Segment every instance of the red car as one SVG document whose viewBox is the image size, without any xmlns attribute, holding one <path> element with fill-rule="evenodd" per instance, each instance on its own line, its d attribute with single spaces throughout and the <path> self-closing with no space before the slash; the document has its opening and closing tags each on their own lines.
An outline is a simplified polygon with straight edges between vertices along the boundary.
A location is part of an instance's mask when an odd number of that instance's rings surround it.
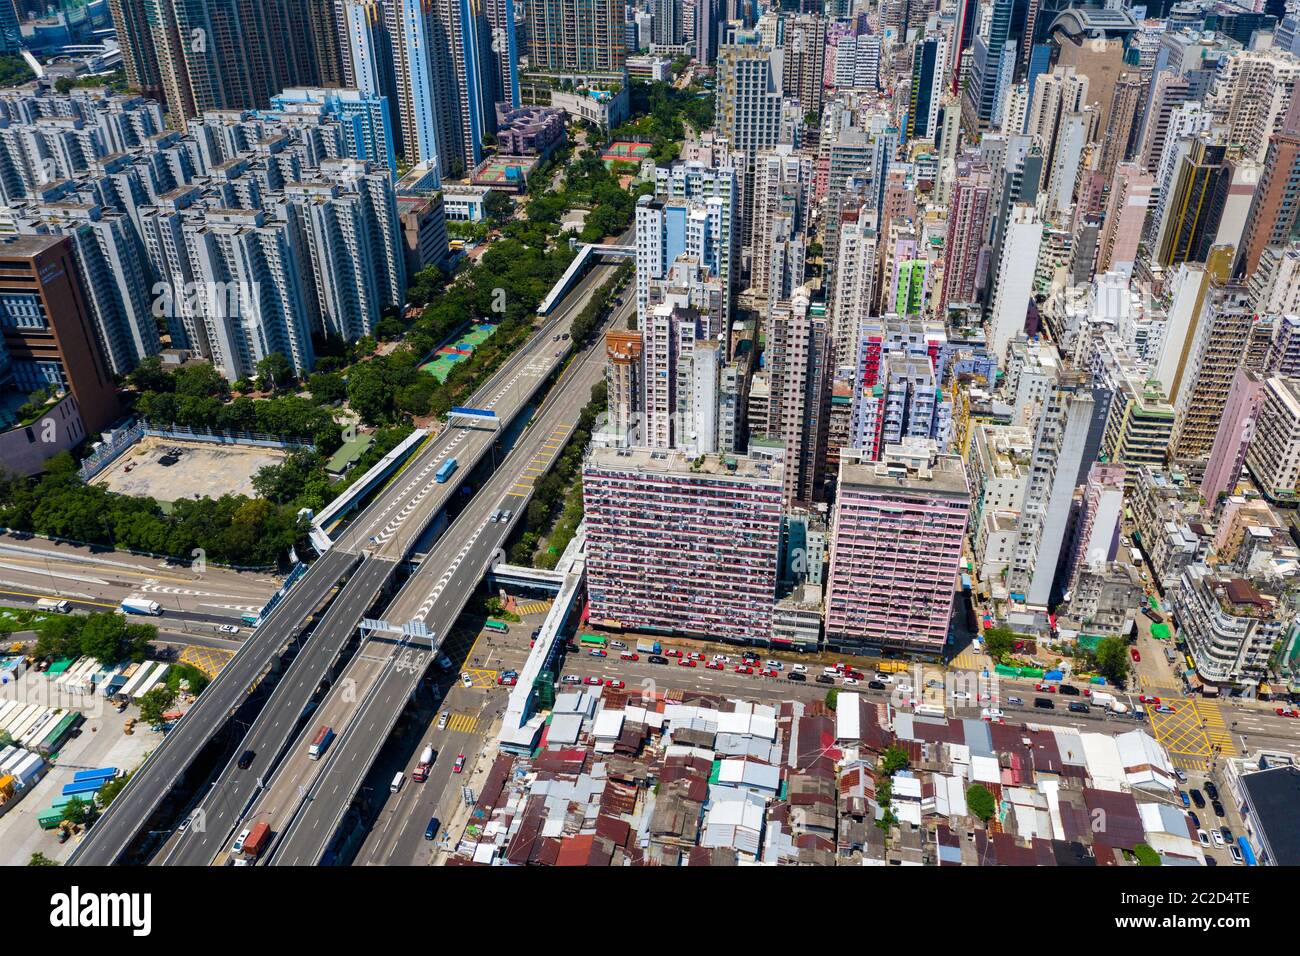
<svg viewBox="0 0 1300 956">
<path fill-rule="evenodd" d="M 607 652 L 602 649 L 593 649 L 589 651 L 589 655 L 595 657 L 602 658 L 607 657 Z"/>
<path fill-rule="evenodd" d="M 1139 651 L 1135 648 L 1131 648 L 1130 653 L 1131 657 L 1134 662 L 1141 662 L 1141 657 Z"/>
<path fill-rule="evenodd" d="M 691 659 L 698 661 L 704 661 L 704 656 L 702 653 L 694 652 L 690 652 L 688 656 Z"/>
<path fill-rule="evenodd" d="M 847 669 L 844 676 L 859 680 L 865 679 L 865 673 L 851 669 Z"/>
<path fill-rule="evenodd" d="M 688 658 L 684 658 L 678 662 L 678 666 L 689 667 L 696 667 L 698 666 L 696 661 Z"/>
<path fill-rule="evenodd" d="M 622 689 L 627 685 L 621 680 L 611 679 L 607 679 L 604 686 L 615 689 Z"/>
<path fill-rule="evenodd" d="M 722 662 L 716 661 L 708 661 L 704 666 L 709 669 L 720 670 L 724 670 L 724 666 Z"/>
<path fill-rule="evenodd" d="M 620 659 L 631 661 L 639 661 L 639 654 L 632 652 L 624 652 L 620 654 Z"/>
<path fill-rule="evenodd" d="M 749 666 L 741 665 L 735 667 L 735 673 L 749 674 L 753 674 L 753 668 Z"/>
<path fill-rule="evenodd" d="M 498 676 L 498 686 L 513 686 L 517 684 L 517 677 L 510 676 L 512 677 Z"/>
<path fill-rule="evenodd" d="M 671 649 L 663 652 L 665 656 L 680 658 L 684 656 L 681 650 L 675 649 Z"/>
<path fill-rule="evenodd" d="M 1035 685 L 1036 691 L 1044 693 L 1056 693 L 1057 691 L 1056 685 L 1050 684 L 1039 683 Z"/>
<path fill-rule="evenodd" d="M 1162 702 L 1159 697 L 1150 695 L 1141 695 L 1139 698 L 1139 702 L 1143 704 L 1158 705 Z"/>
<path fill-rule="evenodd" d="M 600 686 L 602 683 L 602 679 L 594 676 L 589 676 L 584 679 L 583 683 L 590 686 Z"/>
<path fill-rule="evenodd" d="M 459 754 L 456 759 L 453 766 L 453 772 L 458 774 L 462 772 L 465 764 L 465 754 Z"/>
<path fill-rule="evenodd" d="M 1278 707 L 1275 712 L 1279 717 L 1295 718 L 1300 717 L 1300 710 L 1282 708 Z"/>
<path fill-rule="evenodd" d="M 779 672 L 773 669 L 768 669 L 761 672 L 762 676 L 773 678 L 780 677 Z"/>
</svg>

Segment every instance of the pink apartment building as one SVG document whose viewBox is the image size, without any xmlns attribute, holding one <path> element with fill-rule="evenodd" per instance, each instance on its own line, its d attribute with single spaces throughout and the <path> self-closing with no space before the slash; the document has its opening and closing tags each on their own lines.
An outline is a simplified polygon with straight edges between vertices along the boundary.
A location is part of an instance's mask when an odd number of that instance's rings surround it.
<svg viewBox="0 0 1300 956">
<path fill-rule="evenodd" d="M 784 478 L 782 464 L 737 456 L 705 455 L 691 458 L 676 450 L 593 448 L 583 465 L 583 493 L 587 531 L 586 562 L 591 623 L 607 623 L 638 631 L 673 633 L 761 644 L 769 643 L 777 585 Z"/>
<path fill-rule="evenodd" d="M 825 617 L 826 643 L 831 647 L 848 651 L 888 648 L 938 654 L 946 643 L 970 502 L 964 465 L 959 457 L 936 455 L 934 441 L 914 439 L 886 447 L 882 461 L 860 463 L 843 452 L 832 534 Z"/>
</svg>

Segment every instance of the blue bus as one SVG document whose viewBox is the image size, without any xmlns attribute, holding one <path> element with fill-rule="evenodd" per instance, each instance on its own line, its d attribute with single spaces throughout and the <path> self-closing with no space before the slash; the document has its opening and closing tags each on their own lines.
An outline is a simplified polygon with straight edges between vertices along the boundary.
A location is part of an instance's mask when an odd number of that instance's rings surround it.
<svg viewBox="0 0 1300 956">
<path fill-rule="evenodd" d="M 435 478 L 438 483 L 445 483 L 457 468 L 457 461 L 454 457 L 446 461 L 439 469 L 436 473 Z"/>
</svg>

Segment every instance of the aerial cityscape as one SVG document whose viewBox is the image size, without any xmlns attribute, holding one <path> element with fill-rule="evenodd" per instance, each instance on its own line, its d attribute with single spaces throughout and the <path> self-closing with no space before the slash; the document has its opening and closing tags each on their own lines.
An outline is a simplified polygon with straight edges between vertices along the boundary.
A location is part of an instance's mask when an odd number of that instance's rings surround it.
<svg viewBox="0 0 1300 956">
<path fill-rule="evenodd" d="M 1219 879 L 1300 860 L 1300 0 L 0 0 L 0 865 L 69 867 L 646 866 L 1221 867 Z"/>
</svg>

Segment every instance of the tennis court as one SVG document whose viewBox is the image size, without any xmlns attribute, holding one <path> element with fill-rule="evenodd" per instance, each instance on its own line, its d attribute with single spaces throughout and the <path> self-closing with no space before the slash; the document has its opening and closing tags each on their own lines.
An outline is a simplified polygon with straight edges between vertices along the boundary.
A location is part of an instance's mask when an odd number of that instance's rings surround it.
<svg viewBox="0 0 1300 956">
<path fill-rule="evenodd" d="M 496 326 L 489 324 L 481 324 L 473 327 L 455 343 L 440 348 L 433 359 L 423 365 L 422 370 L 434 376 L 440 383 L 444 383 L 456 363 L 467 360 L 477 346 L 483 343 L 495 333 Z"/>
</svg>

